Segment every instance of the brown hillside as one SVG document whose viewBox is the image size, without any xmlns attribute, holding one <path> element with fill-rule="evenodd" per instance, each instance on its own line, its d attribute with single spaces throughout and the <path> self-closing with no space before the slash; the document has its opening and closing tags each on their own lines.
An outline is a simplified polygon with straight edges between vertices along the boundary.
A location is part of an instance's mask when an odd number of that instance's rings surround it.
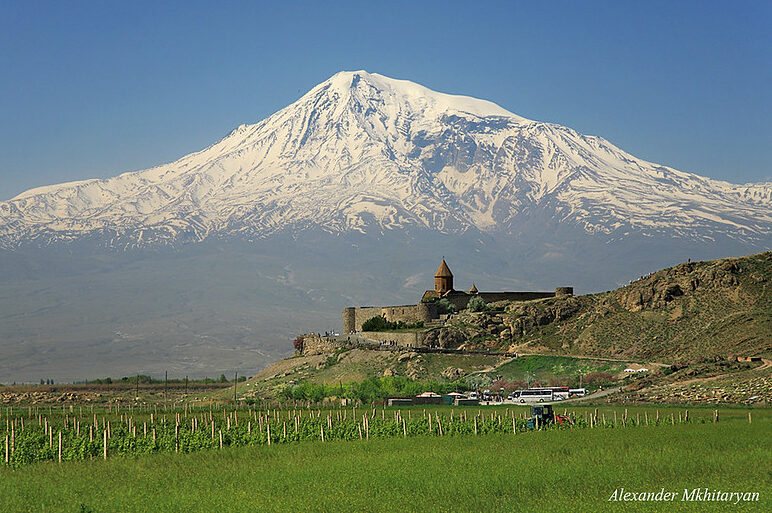
<svg viewBox="0 0 772 513">
<path fill-rule="evenodd" d="M 491 304 L 487 312 L 462 312 L 451 317 L 437 335 L 447 340 L 466 340 L 466 347 L 496 347 L 509 346 L 516 350 L 615 357 L 658 358 L 666 362 L 684 358 L 724 357 L 738 355 L 772 355 L 772 252 L 766 252 L 745 257 L 687 263 L 659 271 L 614 291 L 586 296 L 561 297 L 525 302 L 503 302 Z"/>
</svg>

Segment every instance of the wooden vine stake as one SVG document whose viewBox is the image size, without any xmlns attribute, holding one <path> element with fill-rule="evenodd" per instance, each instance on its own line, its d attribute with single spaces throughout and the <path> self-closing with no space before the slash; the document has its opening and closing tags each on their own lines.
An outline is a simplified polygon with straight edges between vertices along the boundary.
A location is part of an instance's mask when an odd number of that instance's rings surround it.
<svg viewBox="0 0 772 513">
<path fill-rule="evenodd" d="M 107 449 L 107 440 L 108 436 L 107 434 L 107 430 L 103 430 L 103 456 L 104 460 L 107 460 L 107 454 L 108 456 Z"/>
<path fill-rule="evenodd" d="M 60 430 L 58 433 L 58 462 L 61 463 L 62 459 L 62 433 Z"/>
</svg>

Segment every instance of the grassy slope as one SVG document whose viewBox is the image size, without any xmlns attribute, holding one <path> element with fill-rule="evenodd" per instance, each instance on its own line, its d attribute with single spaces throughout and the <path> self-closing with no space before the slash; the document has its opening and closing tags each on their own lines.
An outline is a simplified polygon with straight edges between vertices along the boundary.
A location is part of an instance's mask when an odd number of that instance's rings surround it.
<svg viewBox="0 0 772 513">
<path fill-rule="evenodd" d="M 239 387 L 239 391 L 258 390 L 262 392 L 274 390 L 286 384 L 292 384 L 304 381 L 320 384 L 333 384 L 343 382 L 361 381 L 372 376 L 382 376 L 387 368 L 395 375 L 411 375 L 418 379 L 441 379 L 442 372 L 449 367 L 460 368 L 467 374 L 487 369 L 503 361 L 500 357 L 480 355 L 469 356 L 433 354 L 416 355 L 400 362 L 401 353 L 353 349 L 329 355 L 315 355 L 295 357 L 276 362 Z"/>
<path fill-rule="evenodd" d="M 580 374 L 585 375 L 595 372 L 603 372 L 617 375 L 628 365 L 621 362 L 543 355 L 528 355 L 508 362 L 497 368 L 495 374 L 499 375 L 506 380 L 514 380 L 525 379 L 528 374 L 534 379 L 546 383 L 551 377 L 569 377 L 574 378 Z"/>
<path fill-rule="evenodd" d="M 482 437 L 391 439 L 362 442 L 308 443 L 254 447 L 180 455 L 169 454 L 103 461 L 37 465 L 14 471 L 0 469 L 0 489 L 4 511 L 23 512 L 135 511 L 139 512 L 282 511 L 581 511 L 617 510 L 620 506 L 606 501 L 618 486 L 633 491 L 658 491 L 661 487 L 678 492 L 696 487 L 760 492 L 760 502 L 735 505 L 696 503 L 627 503 L 624 511 L 718 511 L 730 507 L 734 511 L 769 511 L 772 476 L 763 470 L 772 457 L 770 446 L 759 442 L 772 427 L 770 410 L 755 410 L 753 424 L 748 424 L 745 410 L 722 410 L 722 422 L 715 424 L 664 425 L 621 429 L 583 429 Z M 710 417 L 710 410 L 692 410 L 693 418 Z"/>
</svg>

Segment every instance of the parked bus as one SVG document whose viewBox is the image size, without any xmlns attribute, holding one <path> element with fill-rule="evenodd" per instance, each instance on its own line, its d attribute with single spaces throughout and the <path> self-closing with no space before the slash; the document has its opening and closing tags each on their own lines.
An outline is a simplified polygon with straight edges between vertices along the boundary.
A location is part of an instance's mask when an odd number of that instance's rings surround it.
<svg viewBox="0 0 772 513">
<path fill-rule="evenodd" d="M 570 391 L 569 387 L 551 387 L 553 394 L 553 400 L 564 400 L 568 399 L 570 395 Z"/>
<path fill-rule="evenodd" d="M 538 402 L 553 401 L 553 391 L 550 389 L 529 389 L 521 392 L 520 391 L 519 400 L 521 403 L 530 402 Z"/>
</svg>

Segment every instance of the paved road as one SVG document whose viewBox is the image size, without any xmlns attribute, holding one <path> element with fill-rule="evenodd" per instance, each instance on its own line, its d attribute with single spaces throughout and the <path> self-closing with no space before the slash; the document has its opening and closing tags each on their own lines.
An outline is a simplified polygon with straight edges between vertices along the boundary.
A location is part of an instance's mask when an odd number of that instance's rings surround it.
<svg viewBox="0 0 772 513">
<path fill-rule="evenodd" d="M 505 401 L 500 403 L 496 402 L 480 403 L 482 405 L 500 405 L 504 404 L 527 405 L 534 405 L 545 404 L 557 405 L 576 402 L 604 397 L 621 391 L 621 387 L 611 387 L 613 388 L 604 389 L 582 397 L 577 397 L 570 399 L 558 401 L 548 401 L 541 403 L 531 401 L 523 403 L 519 403 L 519 399 L 514 401 L 515 402 Z"/>
<path fill-rule="evenodd" d="M 558 401 L 549 404 L 561 404 L 570 402 L 574 402 L 604 397 L 618 392 L 621 390 L 621 387 L 614 387 L 606 389 L 597 391 L 592 394 L 586 396 L 573 398 L 568 400 Z"/>
</svg>

